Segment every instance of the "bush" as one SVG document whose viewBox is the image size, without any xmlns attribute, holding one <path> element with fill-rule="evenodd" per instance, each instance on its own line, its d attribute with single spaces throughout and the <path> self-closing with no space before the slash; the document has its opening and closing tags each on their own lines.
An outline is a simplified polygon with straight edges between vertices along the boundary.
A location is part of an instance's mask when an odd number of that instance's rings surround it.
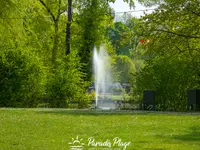
<svg viewBox="0 0 200 150">
<path fill-rule="evenodd" d="M 84 74 L 80 71 L 81 67 L 81 66 L 79 62 L 79 58 L 78 58 L 76 53 L 74 52 L 73 52 L 65 58 L 61 60 L 61 59 L 56 61 L 56 69 L 52 72 L 50 74 L 47 85 L 47 93 L 46 98 L 47 96 L 47 102 L 51 104 L 51 107 L 67 107 L 68 103 L 74 102 L 78 102 L 79 103 L 79 107 L 86 107 L 88 102 L 88 98 L 86 94 L 86 87 L 89 85 L 83 80 Z"/>
<path fill-rule="evenodd" d="M 29 50 L 14 49 L 16 50 L 1 50 L 0 53 L 0 106 L 3 107 L 36 107 L 39 102 L 43 96 L 45 92 L 45 88 L 46 78 L 45 69 L 42 64 L 42 63 L 39 58 L 32 54 L 27 52 Z"/>
<path fill-rule="evenodd" d="M 37 108 L 49 108 L 50 106 L 50 104 L 48 103 L 39 103 L 37 106 Z"/>
<path fill-rule="evenodd" d="M 112 92 L 114 95 L 118 95 L 122 94 L 123 89 L 121 88 L 112 88 Z"/>
<path fill-rule="evenodd" d="M 187 97 L 186 93 L 187 89 L 191 88 L 197 88 L 199 87 L 198 78 L 199 80 L 198 73 L 199 64 L 194 65 L 194 61 L 192 60 L 187 59 L 183 57 L 178 59 L 176 57 L 166 58 L 158 57 L 160 58 L 154 58 L 154 60 L 151 60 L 147 61 L 147 63 L 146 67 L 142 69 L 140 73 L 137 74 L 136 86 L 137 92 L 137 93 L 141 93 L 140 94 L 139 98 L 142 98 L 143 92 L 145 90 L 155 90 L 156 94 L 156 103 L 159 104 L 159 109 L 162 110 L 169 110 L 182 111 L 186 110 L 187 106 Z"/>
<path fill-rule="evenodd" d="M 120 56 L 117 56 L 116 64 L 117 68 L 117 71 L 120 72 L 120 83 L 129 83 L 132 77 L 132 74 L 135 74 L 136 70 L 135 66 L 131 59 L 127 56 L 123 55 L 118 55 Z"/>
</svg>

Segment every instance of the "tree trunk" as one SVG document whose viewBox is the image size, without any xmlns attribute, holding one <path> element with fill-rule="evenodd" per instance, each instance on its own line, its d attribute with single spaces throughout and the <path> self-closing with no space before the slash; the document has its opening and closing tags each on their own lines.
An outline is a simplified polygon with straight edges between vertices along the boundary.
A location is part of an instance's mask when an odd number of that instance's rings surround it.
<svg viewBox="0 0 200 150">
<path fill-rule="evenodd" d="M 66 28 L 66 55 L 70 54 L 70 30 L 72 18 L 72 0 L 68 0 L 68 20 Z"/>
<path fill-rule="evenodd" d="M 58 34 L 58 21 L 57 21 L 55 22 L 54 23 L 54 39 L 52 53 L 52 63 L 54 66 L 55 62 L 57 56 L 58 46 L 59 39 Z"/>
</svg>

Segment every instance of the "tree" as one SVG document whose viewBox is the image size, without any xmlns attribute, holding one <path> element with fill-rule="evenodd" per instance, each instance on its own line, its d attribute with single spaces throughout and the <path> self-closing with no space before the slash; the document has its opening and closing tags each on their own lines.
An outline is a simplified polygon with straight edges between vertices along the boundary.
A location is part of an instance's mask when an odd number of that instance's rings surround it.
<svg viewBox="0 0 200 150">
<path fill-rule="evenodd" d="M 121 22 L 116 22 L 115 24 L 114 22 L 114 27 L 111 27 L 107 29 L 108 34 L 109 38 L 109 40 L 110 40 L 112 44 L 115 49 L 117 55 L 125 55 L 130 56 L 130 51 L 131 47 L 130 46 L 130 42 L 132 38 L 131 32 L 127 26 Z"/>
<path fill-rule="evenodd" d="M 109 24 L 111 20 L 111 15 L 109 6 L 106 1 L 102 0 L 89 0 L 91 1 L 86 1 L 81 3 L 80 7 L 79 12 L 74 18 L 75 22 L 79 29 L 78 36 L 79 37 L 75 44 L 77 45 L 78 51 L 78 55 L 80 56 L 80 60 L 84 65 L 82 69 L 82 70 L 86 75 L 86 76 L 85 80 L 89 81 L 91 80 L 92 68 L 91 61 L 92 63 L 92 51 L 94 47 L 95 46 L 100 47 L 100 45 L 106 41 L 105 38 L 106 25 L 110 25 Z"/>
<path fill-rule="evenodd" d="M 90 80 L 91 73 L 90 71 L 91 55 L 94 45 L 100 46 L 103 43 L 107 44 L 110 52 L 112 49 L 108 43 L 105 34 L 106 29 L 112 22 L 111 10 L 109 7 L 107 2 L 103 0 L 96 0 L 84 1 L 80 0 L 76 1 L 68 1 L 69 12 L 71 12 L 72 4 L 74 11 L 72 20 L 72 14 L 68 13 L 68 19 L 66 14 L 67 6 L 67 1 L 61 0 L 39 0 L 35 1 L 29 0 L 20 0 L 16 1 L 6 0 L 2 0 L 0 3 L 1 7 L 0 14 L 0 50 L 1 48 L 0 55 L 0 86 L 1 90 L 0 97 L 0 105 L 8 107 L 32 107 L 41 106 L 41 103 L 49 103 L 51 107 L 67 107 L 67 102 L 72 101 L 76 101 L 79 103 L 79 107 L 85 107 L 88 103 L 88 98 L 86 93 L 86 89 Z M 112 63 L 114 64 L 114 59 L 112 59 Z M 68 35 L 65 31 L 68 30 Z M 70 51 L 66 52 L 67 48 Z"/>
<path fill-rule="evenodd" d="M 41 103 L 41 99 L 44 95 L 45 91 L 45 83 L 46 71 L 41 61 L 37 56 L 31 55 L 29 49 L 8 49 L 4 48 L 3 50 L 1 47 L 0 56 L 0 107 L 36 107 L 38 103 Z"/>
<path fill-rule="evenodd" d="M 70 52 L 70 30 L 72 18 L 72 0 L 68 0 L 68 20 L 66 28 L 66 54 L 67 56 Z"/>
<path fill-rule="evenodd" d="M 170 1 L 166 4 L 164 4 L 159 7 L 154 13 L 143 18 L 146 20 L 146 29 L 148 36 L 149 37 L 154 38 L 153 41 L 152 48 L 159 45 L 160 47 L 160 48 L 155 48 L 161 50 L 161 47 L 167 48 L 169 53 L 170 52 L 174 54 L 179 53 L 179 54 L 184 53 L 189 53 L 189 56 L 196 54 L 199 55 L 198 49 L 199 45 L 199 30 L 198 32 L 197 28 L 199 25 L 199 16 L 197 15 L 199 11 L 198 7 L 199 3 L 198 1 L 188 1 L 172 2 Z M 160 44 L 156 43 L 155 41 L 159 41 L 161 43 Z M 163 53 L 163 51 L 159 51 L 159 53 Z M 153 35 L 158 35 L 156 36 Z"/>
<path fill-rule="evenodd" d="M 130 57 L 131 53 L 135 53 L 137 51 L 137 47 L 139 44 L 141 39 L 143 38 L 142 31 L 144 27 L 144 23 L 140 19 L 134 18 L 128 18 L 125 23 L 119 22 L 114 23 L 114 27 L 112 27 L 112 26 L 107 29 L 107 33 L 109 37 L 109 39 L 114 47 L 116 51 L 116 54 L 121 55 L 126 55 Z"/>
<path fill-rule="evenodd" d="M 137 73 L 136 72 L 136 69 L 134 64 L 133 62 L 128 56 L 124 55 L 119 55 L 118 57 L 117 55 L 116 61 L 117 71 L 121 74 L 119 75 L 120 77 L 120 83 L 130 83 L 130 81 L 132 78 L 133 74 Z"/>
<path fill-rule="evenodd" d="M 77 51 L 73 46 L 74 50 L 67 58 L 64 56 L 66 48 L 65 47 L 64 40 L 66 36 L 66 23 L 67 17 L 60 12 L 66 10 L 65 4 L 58 0 L 52 1 L 47 0 L 39 1 L 27 1 L 22 0 L 14 2 L 14 5 L 20 13 L 16 13 L 11 11 L 6 12 L 8 17 L 1 19 L 0 26 L 2 30 L 0 30 L 0 40 L 1 38 L 0 47 L 1 50 L 0 55 L 0 82 L 1 84 L 0 105 L 5 107 L 35 107 L 43 103 L 50 103 L 50 107 L 60 107 L 67 106 L 67 101 L 77 101 L 81 107 L 86 106 L 88 102 L 86 91 L 86 87 L 87 83 L 81 79 L 84 75 L 80 72 L 81 63 L 79 63 L 79 58 L 76 53 Z M 52 69 L 52 57 L 56 58 L 53 63 L 56 68 Z M 51 55 L 53 50 L 56 52 L 56 56 Z M 7 27 L 4 27 L 5 23 L 7 23 Z"/>
<path fill-rule="evenodd" d="M 182 1 L 178 2 L 169 1 L 165 2 L 158 7 L 153 13 L 144 17 L 145 24 L 146 28 L 143 32 L 143 39 L 152 39 L 152 43 L 144 43 L 145 48 L 144 51 L 146 55 L 150 56 L 148 60 L 145 61 L 145 66 L 137 75 L 136 85 L 138 90 L 141 95 L 144 89 L 156 90 L 156 96 L 157 104 L 159 104 L 161 109 L 165 110 L 168 109 L 181 110 L 185 110 L 187 102 L 186 91 L 189 88 L 200 88 L 200 78 L 199 73 L 200 63 L 199 56 L 200 52 L 199 50 L 200 46 L 199 31 L 197 27 L 199 26 L 199 16 L 197 15 L 199 12 L 199 1 L 193 0 L 195 1 Z"/>
<path fill-rule="evenodd" d="M 55 61 L 57 57 L 58 46 L 59 40 L 58 32 L 59 28 L 59 23 L 60 17 L 66 10 L 67 9 L 62 6 L 62 2 L 61 0 L 57 0 L 52 3 L 47 2 L 49 1 L 47 0 L 45 4 L 44 0 L 40 0 L 40 2 L 44 7 L 48 13 L 50 15 L 53 22 L 54 30 L 53 44 L 52 53 L 52 64 L 55 64 Z M 57 13 L 54 13 L 54 10 L 51 9 L 55 8 L 54 9 L 56 8 Z M 47 4 L 49 3 L 49 5 Z"/>
<path fill-rule="evenodd" d="M 3 0 L 1 1 L 0 2 L 1 9 L 0 12 L 0 17 L 4 18 L 5 17 L 9 15 L 7 14 L 9 14 L 11 9 L 16 9 L 15 4 L 15 2 L 14 4 L 12 0 Z"/>
</svg>

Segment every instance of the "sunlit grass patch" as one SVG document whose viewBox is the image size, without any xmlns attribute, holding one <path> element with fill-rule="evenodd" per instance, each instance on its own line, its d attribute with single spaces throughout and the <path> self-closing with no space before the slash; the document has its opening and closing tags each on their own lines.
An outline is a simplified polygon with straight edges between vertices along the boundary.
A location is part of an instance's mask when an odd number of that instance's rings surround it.
<svg viewBox="0 0 200 150">
<path fill-rule="evenodd" d="M 126 148 L 129 150 L 139 150 L 143 149 L 156 150 L 196 150 L 200 149 L 200 114 L 176 113 L 143 112 L 141 111 L 114 111 L 76 110 L 54 109 L 0 109 L 0 149 L 6 150 L 9 149 L 33 149 L 42 150 L 57 149 L 70 150 L 70 143 L 73 138 L 79 137 L 85 145 L 84 144 L 84 149 L 88 149 L 92 147 L 87 144 L 89 137 L 93 137 L 96 141 L 102 142 L 108 140 L 112 142 L 113 138 L 118 137 L 124 142 L 131 142 L 131 145 Z"/>
</svg>

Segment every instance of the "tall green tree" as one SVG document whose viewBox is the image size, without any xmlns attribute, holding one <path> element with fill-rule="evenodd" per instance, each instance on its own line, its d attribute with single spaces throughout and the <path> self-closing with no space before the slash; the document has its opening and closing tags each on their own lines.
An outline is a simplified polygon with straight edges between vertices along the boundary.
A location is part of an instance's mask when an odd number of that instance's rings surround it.
<svg viewBox="0 0 200 150">
<path fill-rule="evenodd" d="M 67 102 L 70 101 L 76 100 L 82 107 L 87 105 L 87 98 L 85 86 L 87 83 L 80 79 L 83 75 L 80 70 L 81 65 L 78 57 L 76 54 L 77 49 L 73 47 L 74 49 L 73 53 L 66 58 L 64 56 L 66 48 L 65 47 L 65 38 L 66 32 L 65 32 L 67 17 L 64 13 L 60 14 L 62 10 L 66 10 L 66 4 L 61 1 L 50 1 L 46 0 L 42 1 L 27 1 L 21 0 L 19 1 L 14 1 L 13 4 L 15 11 L 5 11 L 7 18 L 1 18 L 0 27 L 2 27 L 0 31 L 0 40 L 1 38 L 0 47 L 1 51 L 0 56 L 0 70 L 1 74 L 0 81 L 1 85 L 0 86 L 1 91 L 0 98 L 0 105 L 6 107 L 35 107 L 39 104 L 44 103 L 49 103 L 51 107 L 60 107 L 67 106 Z M 57 67 L 52 73 L 52 57 L 56 58 L 53 63 Z M 52 56 L 53 49 L 56 53 L 56 57 Z M 4 27 L 6 23 L 7 27 Z"/>
<path fill-rule="evenodd" d="M 87 1 L 83 2 L 85 3 L 81 3 L 80 10 L 80 11 L 77 15 L 76 22 L 80 29 L 79 35 L 80 39 L 77 44 L 78 44 L 79 54 L 81 61 L 84 65 L 82 69 L 82 70 L 86 75 L 85 81 L 86 80 L 91 80 L 92 68 L 91 64 L 92 60 L 92 51 L 94 47 L 95 46 L 99 47 L 105 40 L 105 36 L 106 26 L 110 24 L 111 18 L 111 12 L 109 6 L 107 2 L 103 0 L 91 0 Z"/>
<path fill-rule="evenodd" d="M 68 12 L 67 10 L 68 14 L 68 21 L 66 27 L 66 54 L 67 56 L 70 52 L 70 38 L 71 28 L 72 14 L 72 0 L 68 0 Z"/>
<path fill-rule="evenodd" d="M 47 0 L 46 3 L 44 0 L 40 0 L 40 2 L 44 7 L 51 18 L 53 22 L 54 31 L 53 40 L 52 57 L 52 63 L 54 64 L 57 57 L 59 40 L 59 24 L 60 16 L 66 11 L 66 7 L 65 9 L 64 4 L 62 4 L 62 0 L 57 0 L 53 2 Z"/>
<path fill-rule="evenodd" d="M 186 110 L 187 99 L 186 90 L 190 88 L 200 88 L 200 77 L 199 75 L 200 63 L 199 54 L 200 56 L 199 45 L 200 40 L 199 33 L 200 29 L 198 29 L 200 20 L 198 15 L 199 11 L 200 13 L 198 5 L 200 4 L 197 0 L 191 1 L 182 1 L 166 1 L 161 4 L 153 13 L 144 17 L 146 27 L 143 33 L 144 39 L 149 39 L 153 42 L 149 43 L 144 43 L 145 50 L 144 48 L 145 55 L 149 56 L 149 59 L 145 61 L 145 67 L 137 75 L 137 91 L 138 89 L 142 95 L 142 90 L 148 89 L 155 90 L 157 103 L 160 104 L 161 109 Z"/>
</svg>

